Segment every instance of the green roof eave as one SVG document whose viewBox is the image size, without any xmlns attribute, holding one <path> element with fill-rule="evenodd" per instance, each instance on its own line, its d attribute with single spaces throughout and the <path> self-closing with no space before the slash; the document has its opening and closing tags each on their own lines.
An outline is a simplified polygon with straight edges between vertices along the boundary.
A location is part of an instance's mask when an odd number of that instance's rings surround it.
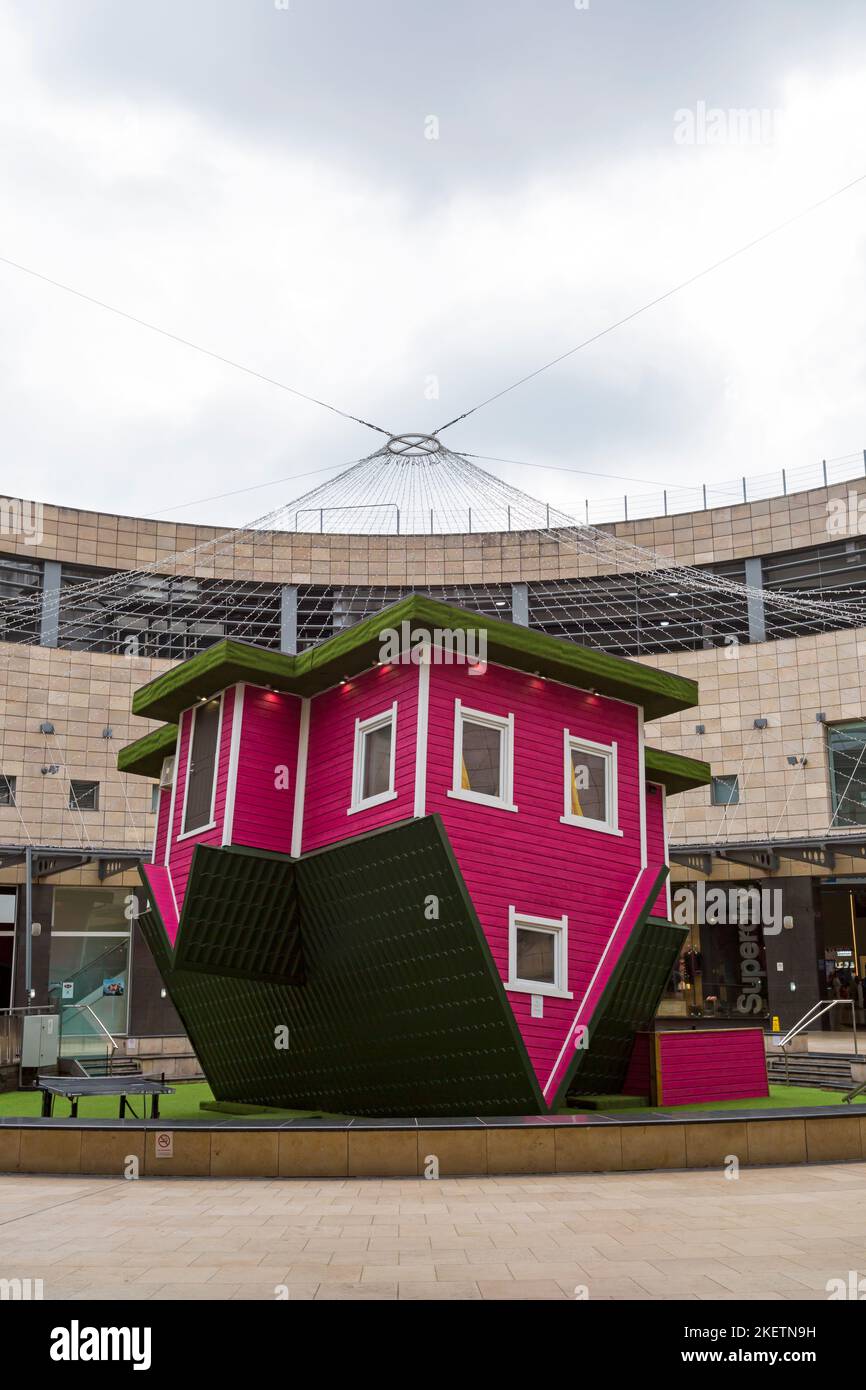
<svg viewBox="0 0 866 1390">
<path fill-rule="evenodd" d="M 645 765 L 647 780 L 662 784 L 670 796 L 692 789 L 709 784 L 711 780 L 711 767 L 707 762 L 653 748 L 645 747 Z"/>
<path fill-rule="evenodd" d="M 117 758 L 118 772 L 154 778 L 159 778 L 164 758 L 173 754 L 175 750 L 178 730 L 176 724 L 168 724 L 150 732 L 132 743 L 120 749 Z"/>
<path fill-rule="evenodd" d="M 133 714 L 175 722 L 182 711 L 204 698 L 208 698 L 241 681 L 269 686 L 279 690 L 290 691 L 294 690 L 294 657 L 231 639 L 224 639 L 186 661 L 167 670 L 134 693 L 132 705 Z"/>
<path fill-rule="evenodd" d="M 693 680 L 517 625 L 448 605 L 415 593 L 294 657 L 226 638 L 182 664 L 167 671 L 136 692 L 132 700 L 134 714 L 175 721 L 183 709 L 242 680 L 309 696 L 369 668 L 379 658 L 384 629 L 399 629 L 403 622 L 421 625 L 421 630 L 483 630 L 487 637 L 487 660 L 642 706 L 647 721 L 697 705 L 698 687 Z"/>
<path fill-rule="evenodd" d="M 416 622 L 427 628 L 458 630 L 483 629 L 487 637 L 487 660 L 544 677 L 643 706 L 647 720 L 692 707 L 698 703 L 698 686 L 693 680 L 508 622 L 454 607 L 415 593 L 296 657 L 297 690 L 306 696 L 367 668 L 378 658 L 384 628 L 398 628 L 403 621 Z"/>
</svg>

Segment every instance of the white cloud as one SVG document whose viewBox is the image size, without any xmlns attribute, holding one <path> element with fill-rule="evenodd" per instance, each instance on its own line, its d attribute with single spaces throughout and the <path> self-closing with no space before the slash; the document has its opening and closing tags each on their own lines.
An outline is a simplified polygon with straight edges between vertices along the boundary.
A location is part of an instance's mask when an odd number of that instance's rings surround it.
<svg viewBox="0 0 866 1390">
<path fill-rule="evenodd" d="M 173 98 L 116 96 L 46 85 L 31 62 L 26 31 L 0 18 L 0 253 L 391 429 L 430 429 L 863 171 L 866 54 L 854 47 L 842 69 L 777 74 L 783 121 L 774 144 L 683 147 L 670 140 L 641 145 L 637 97 L 634 141 L 575 176 L 567 159 L 495 184 L 441 183 L 449 156 L 446 136 L 426 152 L 439 170 L 426 199 L 414 183 L 385 185 L 366 167 L 316 153 L 289 131 L 284 142 L 256 140 L 254 127 L 217 124 Z M 866 184 L 451 431 L 451 447 L 674 482 L 769 472 L 864 447 Z M 374 435 L 0 265 L 5 490 L 68 504 L 147 514 L 193 498 L 353 459 L 377 446 Z M 624 490 L 622 484 L 500 468 L 517 485 L 575 511 L 582 497 Z M 196 510 L 188 518 L 240 521 L 310 486 L 297 486 Z M 425 380 L 440 377 L 441 400 L 424 400 Z"/>
</svg>

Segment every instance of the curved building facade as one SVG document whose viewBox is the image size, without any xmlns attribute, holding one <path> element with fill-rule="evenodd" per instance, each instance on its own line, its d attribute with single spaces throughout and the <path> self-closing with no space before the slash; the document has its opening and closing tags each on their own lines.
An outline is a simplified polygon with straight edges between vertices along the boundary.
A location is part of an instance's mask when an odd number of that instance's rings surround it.
<svg viewBox="0 0 866 1390">
<path fill-rule="evenodd" d="M 12 502 L 0 518 L 0 944 L 0 1007 L 57 1003 L 71 1011 L 67 1031 L 97 1051 L 107 1030 L 125 1050 L 170 1055 L 180 1030 L 136 927 L 137 858 L 148 851 L 154 831 L 154 790 L 116 772 L 116 751 L 151 727 L 130 714 L 132 692 L 161 671 L 226 636 L 295 652 L 413 589 L 676 671 L 699 682 L 700 708 L 648 727 L 652 745 L 711 762 L 712 788 L 686 792 L 672 807 L 670 851 L 675 911 L 694 928 L 663 1005 L 664 1016 L 686 1027 L 695 1018 L 786 1026 L 822 998 L 851 998 L 830 1015 L 838 1029 L 856 1013 L 866 954 L 866 686 L 862 627 L 822 629 L 799 601 L 816 597 L 839 606 L 866 595 L 866 537 L 858 529 L 866 498 L 866 479 L 778 498 L 600 528 L 617 540 L 748 587 L 749 597 L 732 595 L 722 627 L 710 595 L 682 595 L 635 571 L 618 572 L 608 555 L 558 544 L 547 530 L 417 536 L 244 532 Z M 792 596 L 784 625 L 760 594 Z"/>
</svg>

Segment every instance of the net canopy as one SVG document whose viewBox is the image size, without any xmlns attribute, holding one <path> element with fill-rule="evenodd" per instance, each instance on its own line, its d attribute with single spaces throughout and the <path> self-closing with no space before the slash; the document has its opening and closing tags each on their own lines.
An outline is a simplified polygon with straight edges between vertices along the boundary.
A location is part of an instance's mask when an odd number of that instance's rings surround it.
<svg viewBox="0 0 866 1390">
<path fill-rule="evenodd" d="M 237 529 L 205 532 L 203 539 L 145 566 L 120 572 L 63 565 L 61 586 L 51 599 L 31 584 L 0 599 L 0 643 L 34 643 L 48 621 L 56 647 L 178 662 L 226 636 L 285 651 L 310 647 L 416 590 L 494 618 L 517 617 L 514 582 L 522 589 L 520 620 L 547 633 L 630 658 L 663 664 L 677 654 L 866 627 L 866 571 L 842 570 L 832 587 L 748 586 L 744 560 L 698 566 L 635 544 L 612 530 L 584 524 L 514 488 L 430 435 L 397 436 L 326 483 Z M 347 536 L 347 548 L 364 546 L 369 557 L 388 551 L 387 582 L 351 583 L 351 566 L 331 563 L 328 577 L 312 583 L 309 556 L 318 536 Z M 447 581 L 444 566 L 430 562 L 431 550 L 470 545 L 509 554 L 508 579 Z M 292 590 L 294 645 L 286 646 L 286 587 Z M 866 800 L 866 766 L 857 761 L 850 776 Z"/>
</svg>

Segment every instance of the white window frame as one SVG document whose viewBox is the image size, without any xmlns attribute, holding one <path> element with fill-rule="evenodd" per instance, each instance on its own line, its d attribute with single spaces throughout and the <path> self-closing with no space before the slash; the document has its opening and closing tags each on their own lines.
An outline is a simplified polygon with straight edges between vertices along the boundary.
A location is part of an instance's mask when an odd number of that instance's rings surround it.
<svg viewBox="0 0 866 1390">
<path fill-rule="evenodd" d="M 397 798 L 395 778 L 397 734 L 397 701 L 393 701 L 389 709 L 363 720 L 356 718 L 353 764 L 352 792 L 351 803 L 346 814 L 353 815 Z M 365 742 L 367 734 L 389 725 L 391 729 L 389 787 L 387 791 L 363 798 Z"/>
<path fill-rule="evenodd" d="M 508 979 L 505 987 L 507 991 L 567 999 L 573 998 L 573 994 L 568 988 L 568 915 L 556 919 L 541 917 L 518 911 L 514 905 L 510 905 L 508 923 Z M 521 979 L 517 974 L 517 929 L 544 931 L 555 937 L 554 968 L 555 984 Z"/>
<path fill-rule="evenodd" d="M 561 823 L 621 837 L 623 833 L 618 824 L 618 775 L 617 742 L 605 744 L 571 734 L 569 728 L 564 728 L 564 760 L 563 771 L 564 813 L 560 818 Z M 573 815 L 571 808 L 571 777 L 572 755 L 574 751 L 587 753 L 605 758 L 605 798 L 609 819 L 601 820 Z"/>
<path fill-rule="evenodd" d="M 190 768 L 195 734 L 195 724 L 198 707 L 209 702 L 212 697 L 201 701 L 191 708 L 191 719 L 187 753 L 183 800 L 180 819 L 181 831 L 175 838 L 176 843 L 207 832 L 215 828 L 216 799 L 219 776 L 225 691 L 221 691 L 218 696 L 219 706 L 211 800 L 209 819 L 207 823 L 183 832 L 185 821 Z"/>
<path fill-rule="evenodd" d="M 519 809 L 513 802 L 514 747 L 514 713 L 500 716 L 464 706 L 459 698 L 455 702 L 452 781 L 452 788 L 446 793 L 449 797 L 514 812 Z M 499 778 L 501 793 L 498 797 L 462 788 L 463 739 L 463 728 L 465 720 L 495 729 L 501 733 Z"/>
</svg>

